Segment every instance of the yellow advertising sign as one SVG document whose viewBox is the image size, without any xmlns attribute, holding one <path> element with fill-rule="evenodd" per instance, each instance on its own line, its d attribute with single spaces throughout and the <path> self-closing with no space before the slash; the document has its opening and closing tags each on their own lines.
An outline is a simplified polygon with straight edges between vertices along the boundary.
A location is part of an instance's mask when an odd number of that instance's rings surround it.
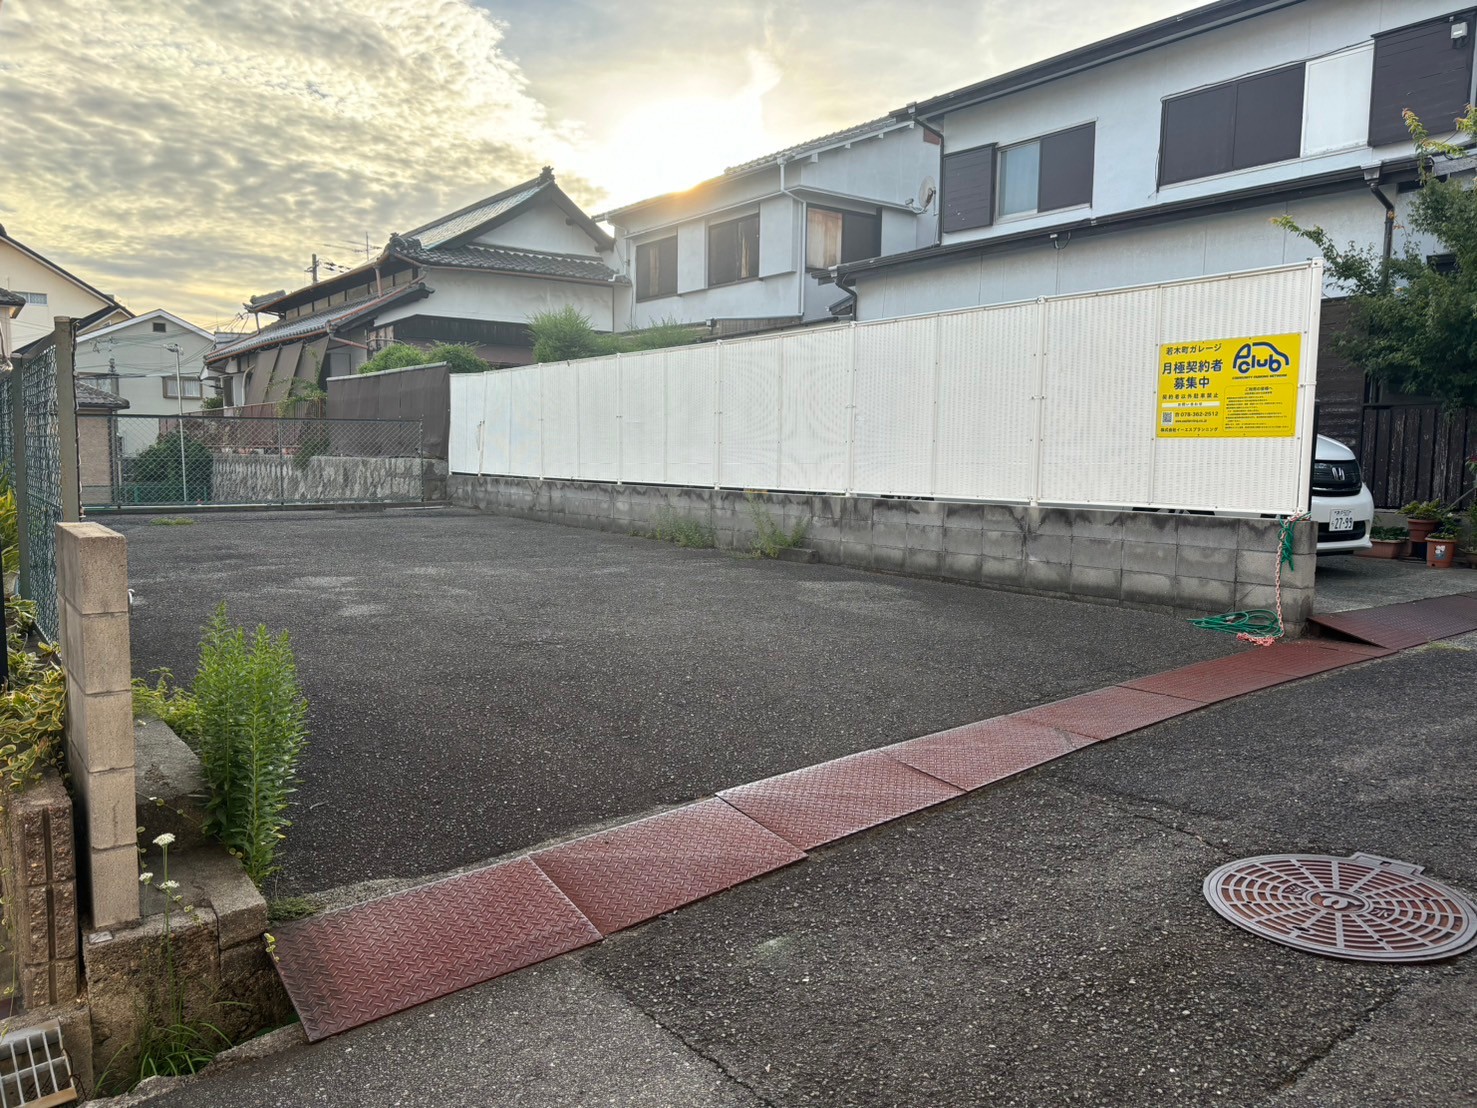
<svg viewBox="0 0 1477 1108">
<path fill-rule="evenodd" d="M 1165 344 L 1160 348 L 1157 435 L 1164 438 L 1286 437 L 1295 435 L 1301 346 L 1301 335 L 1287 334 Z"/>
</svg>

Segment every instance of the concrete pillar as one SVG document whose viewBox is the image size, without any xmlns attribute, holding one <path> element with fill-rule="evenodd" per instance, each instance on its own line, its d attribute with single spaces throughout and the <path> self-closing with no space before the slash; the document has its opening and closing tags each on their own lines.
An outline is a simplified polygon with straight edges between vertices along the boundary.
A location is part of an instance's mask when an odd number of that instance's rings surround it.
<svg viewBox="0 0 1477 1108">
<path fill-rule="evenodd" d="M 92 929 L 111 928 L 140 918 L 135 803 L 135 749 L 131 686 L 126 541 L 123 536 L 95 522 L 57 524 L 57 572 L 60 647 L 67 688 L 66 734 L 68 763 L 75 787 L 82 834 L 78 841 L 79 874 L 87 880 L 86 899 Z"/>
</svg>

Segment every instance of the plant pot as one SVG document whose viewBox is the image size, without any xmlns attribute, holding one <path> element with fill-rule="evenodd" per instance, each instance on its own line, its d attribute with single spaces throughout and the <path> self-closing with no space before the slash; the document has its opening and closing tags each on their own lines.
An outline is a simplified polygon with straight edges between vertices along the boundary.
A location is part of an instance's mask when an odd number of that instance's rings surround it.
<svg viewBox="0 0 1477 1108">
<path fill-rule="evenodd" d="M 1451 568 L 1455 558 L 1458 540 L 1454 539 L 1438 538 L 1440 539 L 1428 539 L 1426 543 L 1426 557 L 1427 565 L 1433 568 Z"/>
<path fill-rule="evenodd" d="M 1464 548 L 1459 551 L 1459 556 L 1466 566 L 1470 568 L 1477 568 L 1477 548 Z"/>
<path fill-rule="evenodd" d="M 1360 556 L 1381 559 L 1394 559 L 1401 556 L 1405 546 L 1405 540 L 1377 540 L 1373 540 L 1370 548 L 1360 552 Z"/>
<path fill-rule="evenodd" d="M 1410 540 L 1414 543 L 1423 543 L 1428 535 L 1437 528 L 1439 520 L 1412 519 L 1407 520 L 1407 526 L 1410 533 Z"/>
</svg>

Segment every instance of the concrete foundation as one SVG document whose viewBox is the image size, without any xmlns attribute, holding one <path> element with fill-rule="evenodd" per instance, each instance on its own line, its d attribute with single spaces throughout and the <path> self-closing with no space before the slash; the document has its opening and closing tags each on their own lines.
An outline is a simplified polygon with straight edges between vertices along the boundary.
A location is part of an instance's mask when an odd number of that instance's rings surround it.
<svg viewBox="0 0 1477 1108">
<path fill-rule="evenodd" d="M 1007 590 L 1191 616 L 1275 606 L 1280 525 L 1278 520 L 802 494 L 750 494 L 740 491 L 451 474 L 448 483 L 452 503 L 547 522 L 627 533 L 653 530 L 663 514 L 695 519 L 712 528 L 719 549 L 751 550 L 757 535 L 756 511 L 787 529 L 806 524 L 806 542 L 821 562 Z M 1299 634 L 1312 608 L 1316 535 L 1312 523 L 1295 524 L 1295 566 L 1281 568 L 1282 610 L 1289 633 Z"/>
</svg>

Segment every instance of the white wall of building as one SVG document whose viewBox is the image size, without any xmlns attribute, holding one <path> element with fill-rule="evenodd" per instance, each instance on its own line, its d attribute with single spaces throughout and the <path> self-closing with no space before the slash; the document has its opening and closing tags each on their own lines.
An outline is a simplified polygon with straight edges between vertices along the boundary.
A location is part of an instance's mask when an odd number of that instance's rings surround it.
<svg viewBox="0 0 1477 1108">
<path fill-rule="evenodd" d="M 598 253 L 595 243 L 582 228 L 572 223 L 567 215 L 557 204 L 550 202 L 533 208 L 500 225 L 494 227 L 473 239 L 478 243 L 497 246 L 506 246 L 555 253 L 569 253 L 594 256 Z"/>
<path fill-rule="evenodd" d="M 213 336 L 180 325 L 174 320 L 149 313 L 113 327 L 78 336 L 74 367 L 77 376 L 102 389 L 113 392 L 130 402 L 124 415 L 174 415 L 182 408 L 186 412 L 200 411 L 203 397 L 214 394 L 202 385 L 199 396 L 178 399 L 164 394 L 175 386 L 176 355 L 166 347 L 177 344 L 181 350 L 180 367 L 181 385 L 200 381 L 205 355 L 214 348 Z M 156 323 L 165 327 L 161 333 L 153 329 Z"/>
<path fill-rule="evenodd" d="M 11 336 L 15 346 L 23 346 L 54 331 L 54 317 L 84 318 L 103 307 L 106 302 L 65 277 L 4 241 L 0 241 L 0 288 L 24 294 L 43 294 L 47 303 L 29 303 L 12 323 Z"/>
<path fill-rule="evenodd" d="M 475 320 L 523 322 L 535 313 L 572 305 L 589 317 L 595 329 L 605 331 L 613 330 L 613 287 L 467 270 L 434 268 L 424 271 L 423 277 L 432 294 L 429 298 L 394 306 L 376 315 L 377 324 L 382 326 L 410 316 L 424 315 Z"/>
</svg>

